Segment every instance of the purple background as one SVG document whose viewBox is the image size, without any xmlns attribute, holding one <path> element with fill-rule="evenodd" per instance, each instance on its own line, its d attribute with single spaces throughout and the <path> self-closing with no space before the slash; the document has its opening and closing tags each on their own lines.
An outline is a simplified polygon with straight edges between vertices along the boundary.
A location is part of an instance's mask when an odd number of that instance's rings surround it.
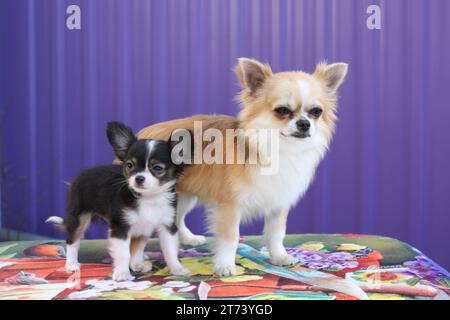
<svg viewBox="0 0 450 320">
<path fill-rule="evenodd" d="M 312 186 L 289 218 L 288 232 L 363 233 L 391 236 L 412 244 L 446 267 L 450 268 L 449 232 L 450 222 L 450 25 L 450 0 L 378 0 L 208 1 L 204 0 L 150 1 L 80 0 L 62 1 L 11 1 L 0 1 L 0 54 L 2 147 L 2 227 L 57 237 L 58 233 L 43 223 L 47 215 L 64 215 L 66 188 L 64 182 L 73 178 L 83 167 L 109 162 L 113 155 L 105 137 L 105 125 L 108 120 L 122 120 L 137 130 L 149 124 L 199 113 L 224 113 L 234 115 L 239 109 L 232 99 L 238 91 L 237 81 L 231 71 L 238 57 L 247 56 L 269 62 L 275 71 L 298 69 L 313 71 L 316 63 L 321 60 L 349 62 L 350 70 L 346 83 L 342 86 L 337 134 Z M 65 28 L 66 8 L 70 4 L 80 4 L 82 11 L 82 31 L 70 31 Z M 366 25 L 368 4 L 382 5 L 382 30 L 367 30 Z M 203 232 L 202 214 L 198 211 L 187 219 L 193 231 Z M 104 226 L 89 230 L 89 237 L 105 237 Z M 261 223 L 241 229 L 243 233 L 258 233 L 261 229 Z"/>
</svg>

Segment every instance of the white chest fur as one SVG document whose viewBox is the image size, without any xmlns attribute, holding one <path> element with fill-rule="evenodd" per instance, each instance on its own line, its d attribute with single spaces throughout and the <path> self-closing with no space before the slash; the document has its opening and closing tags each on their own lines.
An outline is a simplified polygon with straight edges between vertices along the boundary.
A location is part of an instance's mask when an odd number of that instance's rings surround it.
<svg viewBox="0 0 450 320">
<path fill-rule="evenodd" d="M 299 199 L 305 192 L 313 179 L 317 166 L 322 158 L 325 150 L 323 139 L 317 138 L 317 140 L 306 143 L 301 142 L 297 143 L 288 141 L 284 143 L 280 140 L 279 166 L 278 170 L 275 174 L 269 175 L 264 175 L 258 167 L 252 168 L 251 175 L 252 180 L 251 187 L 243 187 L 240 193 L 242 195 L 240 200 L 243 217 L 248 218 L 257 214 L 267 215 L 284 209 L 288 209 L 297 203 Z"/>
<path fill-rule="evenodd" d="M 171 204 L 174 195 L 164 193 L 157 196 L 142 197 L 144 198 L 139 199 L 139 203 L 136 209 L 125 212 L 125 218 L 129 224 L 131 236 L 150 236 L 154 231 L 163 226 L 169 226 L 174 222 L 175 216 L 175 210 Z"/>
</svg>

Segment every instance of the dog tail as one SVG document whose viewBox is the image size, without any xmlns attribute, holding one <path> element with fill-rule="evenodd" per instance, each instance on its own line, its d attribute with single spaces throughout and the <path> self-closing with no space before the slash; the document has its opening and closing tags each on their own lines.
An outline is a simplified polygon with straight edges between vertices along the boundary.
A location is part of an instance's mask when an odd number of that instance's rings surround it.
<svg viewBox="0 0 450 320">
<path fill-rule="evenodd" d="M 51 223 L 60 230 L 63 231 L 65 231 L 65 223 L 64 225 L 65 220 L 61 217 L 57 216 L 51 216 L 44 222 L 47 223 Z"/>
</svg>

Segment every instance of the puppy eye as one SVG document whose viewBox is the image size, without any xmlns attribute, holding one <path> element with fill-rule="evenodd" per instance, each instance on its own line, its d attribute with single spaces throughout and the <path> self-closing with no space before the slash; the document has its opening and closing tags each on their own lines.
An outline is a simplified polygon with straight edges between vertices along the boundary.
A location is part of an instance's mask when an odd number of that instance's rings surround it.
<svg viewBox="0 0 450 320">
<path fill-rule="evenodd" d="M 127 162 L 126 165 L 128 169 L 134 168 L 133 167 L 133 163 L 131 162 Z"/>
<path fill-rule="evenodd" d="M 152 170 L 156 172 L 157 173 L 161 173 L 164 169 L 162 166 L 158 165 L 154 165 L 152 168 Z"/>
<path fill-rule="evenodd" d="M 320 116 L 322 113 L 323 112 L 321 108 L 316 107 L 312 109 L 308 112 L 313 116 L 316 117 L 316 118 Z"/>
<path fill-rule="evenodd" d="M 291 114 L 292 113 L 290 109 L 286 107 L 279 107 L 274 110 L 278 115 L 283 116 L 283 117 Z"/>
</svg>

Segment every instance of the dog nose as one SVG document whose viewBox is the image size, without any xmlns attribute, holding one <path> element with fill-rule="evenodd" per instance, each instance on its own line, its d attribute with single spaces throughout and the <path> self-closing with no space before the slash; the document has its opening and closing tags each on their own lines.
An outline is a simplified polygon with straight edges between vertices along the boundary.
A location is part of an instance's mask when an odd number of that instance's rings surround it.
<svg viewBox="0 0 450 320">
<path fill-rule="evenodd" d="M 307 132 L 310 128 L 310 124 L 309 120 L 301 119 L 297 121 L 296 124 L 300 132 Z"/>
<path fill-rule="evenodd" d="M 141 175 L 139 175 L 135 177 L 135 180 L 138 185 L 140 185 L 145 181 L 145 177 Z"/>
</svg>

